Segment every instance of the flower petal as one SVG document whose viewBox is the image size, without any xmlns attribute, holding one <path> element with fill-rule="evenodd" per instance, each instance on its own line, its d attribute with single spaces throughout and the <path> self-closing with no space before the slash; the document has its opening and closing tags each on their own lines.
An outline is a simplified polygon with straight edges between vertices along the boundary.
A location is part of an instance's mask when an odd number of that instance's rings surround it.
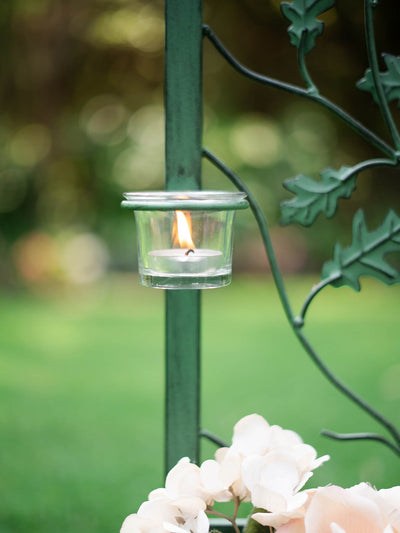
<svg viewBox="0 0 400 533">
<path fill-rule="evenodd" d="M 278 528 L 275 532 L 276 533 L 306 533 L 304 521 L 304 519 L 300 518 L 291 521 L 284 525 Z"/>
<path fill-rule="evenodd" d="M 147 530 L 149 525 L 147 521 L 138 516 L 135 512 L 134 514 L 128 515 L 125 519 L 121 527 L 120 533 L 141 533 Z"/>
<path fill-rule="evenodd" d="M 392 527 L 390 526 L 392 525 L 387 525 L 384 530 L 383 533 L 394 533 L 394 531 Z"/>
<path fill-rule="evenodd" d="M 142 518 L 151 520 L 155 522 L 161 523 L 165 521 L 173 521 L 174 517 L 178 511 L 176 506 L 169 500 L 159 498 L 161 499 L 156 499 L 142 503 L 139 509 L 137 514 Z"/>
<path fill-rule="evenodd" d="M 287 523 L 292 520 L 304 517 L 305 513 L 305 509 L 304 505 L 308 496 L 305 492 L 301 494 L 301 499 L 298 499 L 297 505 L 298 506 L 284 512 L 266 513 L 256 513 L 252 515 L 252 518 L 264 526 L 268 526 L 272 527 L 276 529 Z"/>
<path fill-rule="evenodd" d="M 299 472 L 297 464 L 295 460 L 290 453 L 275 450 L 264 456 L 254 456 L 248 457 L 243 461 L 242 470 L 243 483 L 253 492 L 256 486 L 260 485 L 264 487 L 289 497 L 293 495 L 294 491 L 300 480 Z"/>
<path fill-rule="evenodd" d="M 197 533 L 208 533 L 210 526 L 209 520 L 205 512 L 204 511 L 200 511 L 197 518 Z"/>
<path fill-rule="evenodd" d="M 149 493 L 148 499 L 151 500 L 163 498 L 168 498 L 168 496 L 167 492 L 165 488 L 157 488 L 159 489 L 155 489 Z"/>
<path fill-rule="evenodd" d="M 167 522 L 163 522 L 163 526 L 165 530 L 171 533 L 187 533 L 187 531 L 181 527 L 175 524 Z"/>
<path fill-rule="evenodd" d="M 286 430 L 281 427 L 277 425 L 271 425 L 270 428 L 270 449 L 280 448 L 285 447 L 293 447 L 303 443 L 301 437 L 295 432 L 291 430 Z"/>
<path fill-rule="evenodd" d="M 269 426 L 268 422 L 261 416 L 256 414 L 252 414 L 241 419 L 234 427 L 234 432 L 232 440 L 232 448 L 245 456 L 253 454 L 260 455 L 264 454 L 268 447 L 270 435 Z"/>
<path fill-rule="evenodd" d="M 252 492 L 251 497 L 251 501 L 254 506 L 260 508 L 265 509 L 270 512 L 281 513 L 286 511 L 287 505 L 285 497 L 281 494 L 265 487 L 257 485 Z"/>
<path fill-rule="evenodd" d="M 193 517 L 197 516 L 200 511 L 206 509 L 206 504 L 203 499 L 195 497 L 191 497 L 183 498 L 183 497 L 173 501 L 174 505 L 178 508 L 179 512 L 183 515 L 184 518 L 188 519 L 189 517 Z"/>
<path fill-rule="evenodd" d="M 200 468 L 200 474 L 203 487 L 206 493 L 209 494 L 211 499 L 221 502 L 227 502 L 232 500 L 233 496 L 229 489 L 231 482 L 225 483 L 223 478 L 221 465 L 216 461 L 212 460 L 208 460 L 203 462 Z"/>
<path fill-rule="evenodd" d="M 307 511 L 305 518 L 305 527 L 307 532 L 312 533 L 329 533 L 328 525 L 334 523 L 341 527 L 348 533 L 381 533 L 386 524 L 384 524 L 382 516 L 378 506 L 373 500 L 357 493 L 357 488 L 345 489 L 335 486 L 329 486 L 318 489 L 313 498 Z"/>
<path fill-rule="evenodd" d="M 400 486 L 396 486 L 388 489 L 382 489 L 378 491 L 378 495 L 380 499 L 380 506 L 383 511 L 387 516 L 390 523 L 395 529 L 396 531 L 400 531 Z"/>
<path fill-rule="evenodd" d="M 202 492 L 200 474 L 200 469 L 197 465 L 190 463 L 190 459 L 188 457 L 184 457 L 171 469 L 167 476 L 165 486 L 169 498 L 173 499 L 181 497 L 193 497 L 191 496 L 199 497 L 203 496 Z"/>
<path fill-rule="evenodd" d="M 330 525 L 331 533 L 346 533 L 346 531 L 337 524 L 334 522 L 333 521 Z"/>
</svg>

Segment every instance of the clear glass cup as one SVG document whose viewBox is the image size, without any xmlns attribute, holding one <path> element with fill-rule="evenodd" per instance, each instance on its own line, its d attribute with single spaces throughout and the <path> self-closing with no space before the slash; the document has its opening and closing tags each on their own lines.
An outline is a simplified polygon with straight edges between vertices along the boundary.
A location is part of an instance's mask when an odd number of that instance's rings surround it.
<svg viewBox="0 0 400 533">
<path fill-rule="evenodd" d="M 215 191 L 198 191 L 181 193 L 160 192 L 148 193 L 126 193 L 124 198 L 134 206 L 138 240 L 139 274 L 141 283 L 148 287 L 171 289 L 198 289 L 222 287 L 231 283 L 233 222 L 236 208 L 246 207 L 245 195 L 241 193 L 230 193 Z M 175 209 L 168 209 L 171 204 Z"/>
</svg>

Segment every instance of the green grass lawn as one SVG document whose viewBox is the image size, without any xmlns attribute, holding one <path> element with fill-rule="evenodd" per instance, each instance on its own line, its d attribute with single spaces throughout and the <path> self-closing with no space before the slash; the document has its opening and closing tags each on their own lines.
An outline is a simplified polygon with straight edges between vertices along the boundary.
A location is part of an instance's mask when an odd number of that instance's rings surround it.
<svg viewBox="0 0 400 533">
<path fill-rule="evenodd" d="M 19 295 L 1 294 L 0 306 L 0 533 L 117 532 L 124 517 L 137 509 L 150 490 L 162 483 L 163 459 L 163 429 L 164 361 L 163 292 L 141 288 L 133 276 L 112 278 L 94 289 Z M 317 471 L 308 486 L 331 483 L 350 485 L 367 479 L 378 488 L 400 483 L 400 462 L 390 450 L 374 442 L 340 443 L 321 437 L 318 432 L 323 428 L 339 431 L 379 431 L 378 425 L 344 398 L 321 376 L 298 344 L 287 324 L 272 283 L 267 280 L 252 280 L 238 277 L 228 289 L 203 292 L 202 420 L 205 427 L 229 441 L 234 423 L 241 417 L 252 412 L 261 413 L 268 421 L 297 431 L 322 454 L 329 453 L 332 460 Z M 326 289 L 312 305 L 305 330 L 311 341 L 334 371 L 394 422 L 400 426 L 400 386 L 399 291 L 370 281 L 359 295 L 348 289 Z M 288 289 L 297 311 L 314 280 L 289 280 Z M 214 453 L 213 445 L 206 443 L 203 447 L 203 459 Z"/>
</svg>

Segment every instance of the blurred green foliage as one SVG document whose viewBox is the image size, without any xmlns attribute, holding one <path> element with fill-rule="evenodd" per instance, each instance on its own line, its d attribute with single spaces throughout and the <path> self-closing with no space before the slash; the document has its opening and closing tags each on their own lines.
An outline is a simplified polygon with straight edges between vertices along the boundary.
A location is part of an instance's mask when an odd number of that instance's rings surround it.
<svg viewBox="0 0 400 533">
<path fill-rule="evenodd" d="M 135 242 L 131 215 L 118 209 L 122 191 L 163 188 L 164 173 L 163 78 L 163 2 L 159 0 L 97 0 L 92 2 L 52 0 L 18 0 L 1 4 L 0 11 L 0 241 L 0 283 L 7 284 L 96 280 L 107 268 L 132 269 L 135 258 Z M 312 229 L 279 228 L 279 201 L 290 196 L 282 187 L 282 181 L 302 172 L 316 178 L 323 168 L 350 165 L 378 153 L 342 124 L 318 106 L 241 79 L 206 42 L 204 48 L 204 143 L 243 177 L 256 194 L 270 221 L 282 269 L 292 271 L 320 268 L 321 261 L 329 258 L 335 240 L 350 241 L 351 217 L 360 205 L 367 206 L 367 220 L 378 223 L 390 202 L 393 206 L 400 185 L 393 170 L 367 172 L 358 178 L 358 190 L 349 201 L 344 201 L 333 223 L 320 217 Z M 290 44 L 287 32 L 288 21 L 280 14 L 278 0 L 214 1 L 204 0 L 204 18 L 238 59 L 255 70 L 293 83 L 301 83 L 296 64 L 296 51 Z M 387 139 L 379 113 L 370 96 L 354 88 L 368 66 L 363 41 L 362 2 L 339 1 L 324 17 L 327 29 L 309 58 L 309 67 L 322 92 Z M 248 214 L 238 217 L 237 233 L 238 249 L 237 268 L 251 270 L 267 267 L 254 222 Z M 396 0 L 385 0 L 376 12 L 378 50 L 396 54 L 399 48 Z M 204 188 L 225 188 L 230 186 L 207 162 L 204 166 Z M 252 260 L 244 259 L 250 251 Z"/>
</svg>

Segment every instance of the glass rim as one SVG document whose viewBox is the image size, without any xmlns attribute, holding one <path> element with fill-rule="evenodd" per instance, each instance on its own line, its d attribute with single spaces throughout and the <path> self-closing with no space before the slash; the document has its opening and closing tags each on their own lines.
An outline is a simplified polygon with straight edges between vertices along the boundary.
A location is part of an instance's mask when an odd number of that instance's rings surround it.
<svg viewBox="0 0 400 533">
<path fill-rule="evenodd" d="M 246 193 L 239 191 L 198 190 L 200 191 L 155 191 L 127 192 L 123 193 L 125 200 L 122 201 L 122 207 L 135 210 L 144 210 L 148 211 L 155 210 L 167 211 L 178 210 L 228 210 L 245 209 L 249 205 L 246 199 Z"/>
</svg>

